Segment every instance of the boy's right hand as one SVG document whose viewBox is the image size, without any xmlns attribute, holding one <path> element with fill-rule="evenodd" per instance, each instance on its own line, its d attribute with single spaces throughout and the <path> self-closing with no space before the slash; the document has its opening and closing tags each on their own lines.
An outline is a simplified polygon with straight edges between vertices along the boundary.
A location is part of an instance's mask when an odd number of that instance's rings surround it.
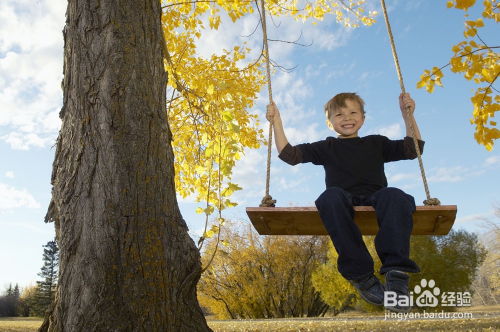
<svg viewBox="0 0 500 332">
<path fill-rule="evenodd" d="M 266 119 L 270 122 L 273 123 L 276 118 L 280 116 L 279 111 L 277 107 L 273 101 L 271 104 L 267 105 Z"/>
</svg>

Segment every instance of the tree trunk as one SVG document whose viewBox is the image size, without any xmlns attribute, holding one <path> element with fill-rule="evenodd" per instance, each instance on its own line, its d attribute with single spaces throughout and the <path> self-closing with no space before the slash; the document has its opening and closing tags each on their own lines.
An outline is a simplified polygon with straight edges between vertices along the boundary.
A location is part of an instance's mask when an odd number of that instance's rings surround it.
<svg viewBox="0 0 500 332">
<path fill-rule="evenodd" d="M 196 285 L 200 276 L 200 257 L 179 211 L 174 186 L 174 163 L 166 112 L 166 75 L 163 64 L 164 37 L 161 27 L 161 9 L 159 0 L 68 1 L 65 37 L 62 121 L 62 127 L 58 137 L 52 177 L 52 199 L 45 221 L 54 221 L 60 253 L 60 276 L 55 302 L 40 331 L 209 331 L 196 297 Z"/>
</svg>

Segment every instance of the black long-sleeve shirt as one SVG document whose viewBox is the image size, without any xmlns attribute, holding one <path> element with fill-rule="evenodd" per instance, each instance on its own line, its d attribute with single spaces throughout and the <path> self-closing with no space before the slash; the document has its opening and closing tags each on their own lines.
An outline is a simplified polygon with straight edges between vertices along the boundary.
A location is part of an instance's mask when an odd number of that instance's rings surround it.
<svg viewBox="0 0 500 332">
<path fill-rule="evenodd" d="M 322 165 L 325 170 L 325 181 L 326 187 L 340 187 L 354 195 L 369 195 L 388 185 L 384 170 L 384 163 L 393 161 L 413 159 L 417 156 L 414 143 L 412 137 L 406 137 L 401 140 L 392 140 L 382 135 L 371 135 L 366 137 L 340 138 L 328 137 L 324 140 L 312 143 L 301 144 L 294 146 L 287 144 L 278 157 L 291 165 L 310 162 L 316 165 Z M 423 152 L 424 141 L 419 140 L 419 150 Z"/>
</svg>

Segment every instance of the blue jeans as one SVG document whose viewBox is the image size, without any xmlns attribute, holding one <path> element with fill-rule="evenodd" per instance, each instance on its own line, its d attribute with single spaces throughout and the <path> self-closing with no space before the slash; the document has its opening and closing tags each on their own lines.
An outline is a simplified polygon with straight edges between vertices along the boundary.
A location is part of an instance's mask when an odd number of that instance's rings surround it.
<svg viewBox="0 0 500 332">
<path fill-rule="evenodd" d="M 375 247 L 382 264 L 380 273 L 383 274 L 391 270 L 396 270 L 408 272 L 419 272 L 420 270 L 416 263 L 409 258 L 410 237 L 413 225 L 412 214 L 416 208 L 414 198 L 399 189 L 389 187 L 383 188 L 369 196 L 354 196 L 339 187 L 329 187 L 318 198 L 315 203 L 325 227 L 330 236 L 338 255 L 338 270 L 344 278 L 351 280 L 360 279 L 374 272 L 374 263 L 362 239 L 362 235 L 358 227 L 353 220 L 354 213 L 353 206 L 360 205 L 369 205 L 375 208 L 379 230 L 375 238 Z"/>
</svg>

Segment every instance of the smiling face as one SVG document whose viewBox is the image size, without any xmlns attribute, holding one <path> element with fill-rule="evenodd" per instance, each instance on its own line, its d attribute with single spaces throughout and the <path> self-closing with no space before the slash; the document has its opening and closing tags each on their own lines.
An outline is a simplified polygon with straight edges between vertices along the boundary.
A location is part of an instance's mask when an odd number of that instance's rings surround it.
<svg viewBox="0 0 500 332">
<path fill-rule="evenodd" d="M 330 115 L 329 120 L 332 125 L 334 130 L 339 134 L 339 138 L 349 138 L 358 137 L 358 131 L 362 126 L 364 122 L 365 116 L 360 104 L 355 100 L 349 99 L 345 99 L 345 106 L 336 108 Z"/>
</svg>

